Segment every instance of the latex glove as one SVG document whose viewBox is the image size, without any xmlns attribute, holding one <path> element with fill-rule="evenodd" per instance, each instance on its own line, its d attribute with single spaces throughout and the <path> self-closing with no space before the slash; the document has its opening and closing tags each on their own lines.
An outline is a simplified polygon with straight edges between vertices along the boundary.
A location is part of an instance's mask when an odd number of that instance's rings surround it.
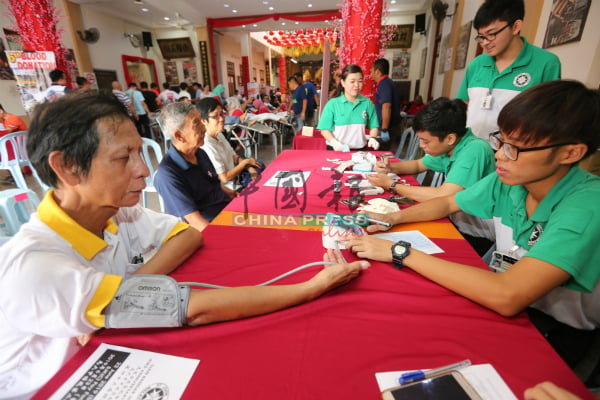
<svg viewBox="0 0 600 400">
<path fill-rule="evenodd" d="M 382 130 L 381 133 L 381 140 L 386 143 L 390 141 L 390 135 L 388 130 Z"/>
<path fill-rule="evenodd" d="M 403 111 L 400 112 L 401 117 L 406 117 L 407 113 Z"/>
<path fill-rule="evenodd" d="M 367 143 L 367 145 L 370 149 L 371 148 L 376 151 L 377 150 L 378 150 L 380 146 L 379 142 L 376 138 L 370 137 Z"/>
<path fill-rule="evenodd" d="M 348 146 L 343 144 L 337 140 L 335 139 L 334 139 L 330 141 L 331 148 L 332 146 L 335 151 L 345 151 L 345 152 L 349 151 L 349 150 Z"/>
</svg>

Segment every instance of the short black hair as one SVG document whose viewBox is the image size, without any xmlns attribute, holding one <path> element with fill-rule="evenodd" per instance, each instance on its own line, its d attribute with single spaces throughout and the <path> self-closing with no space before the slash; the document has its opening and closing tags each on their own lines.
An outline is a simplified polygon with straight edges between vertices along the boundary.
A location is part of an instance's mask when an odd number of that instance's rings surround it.
<svg viewBox="0 0 600 400">
<path fill-rule="evenodd" d="M 148 83 L 144 81 L 143 81 L 141 82 L 140 83 L 140 88 L 143 89 L 148 89 Z"/>
<path fill-rule="evenodd" d="M 298 85 L 299 85 L 299 83 L 296 77 L 294 76 L 290 76 L 287 80 L 288 83 L 293 81 L 294 82 Z"/>
<path fill-rule="evenodd" d="M 600 145 L 600 136 L 597 131 L 600 126 L 600 91 L 595 89 L 589 89 L 579 82 L 572 80 L 556 80 L 539 84 L 519 94 L 503 107 L 498 117 L 498 124 L 500 129 L 505 135 L 516 138 L 528 146 L 546 140 L 548 144 L 561 143 L 582 143 L 587 145 L 588 149 L 584 158 L 594 153 Z"/>
<path fill-rule="evenodd" d="M 42 181 L 51 187 L 58 187 L 58 178 L 48 163 L 49 155 L 54 151 L 62 151 L 64 164 L 74 166 L 79 174 L 86 177 L 89 172 L 92 160 L 97 152 L 100 136 L 98 129 L 98 123 L 102 120 L 111 119 L 115 125 L 129 119 L 127 111 L 119 100 L 111 93 L 89 94 L 85 93 L 64 96 L 54 101 L 41 104 L 35 108 L 28 131 L 27 152 L 29 158 Z"/>
<path fill-rule="evenodd" d="M 137 88 L 137 84 L 134 82 L 130 82 L 128 86 L 128 87 L 132 88 L 133 87 Z"/>
<path fill-rule="evenodd" d="M 170 84 L 168 82 L 164 82 L 162 85 L 163 89 L 167 90 L 168 89 L 170 88 Z"/>
<path fill-rule="evenodd" d="M 179 86 L 181 90 L 182 89 L 187 89 L 188 85 L 186 82 L 181 82 Z"/>
<path fill-rule="evenodd" d="M 379 72 L 383 75 L 388 75 L 389 73 L 389 62 L 387 59 L 383 58 L 378 58 L 380 59 L 375 60 L 373 64 L 373 68 L 376 70 L 381 71 Z"/>
<path fill-rule="evenodd" d="M 213 97 L 205 97 L 199 101 L 196 105 L 198 112 L 200 113 L 201 119 L 207 120 L 209 113 L 213 111 L 218 107 L 222 107 L 221 103 L 217 99 Z"/>
<path fill-rule="evenodd" d="M 65 74 L 64 71 L 57 69 L 50 71 L 49 76 L 51 80 L 53 83 L 65 78 Z"/>
<path fill-rule="evenodd" d="M 77 78 L 76 76 L 76 82 L 79 87 L 81 87 L 89 82 L 88 81 L 85 77 L 78 76 Z"/>
<path fill-rule="evenodd" d="M 511 24 L 518 20 L 523 20 L 525 13 L 524 0 L 486 0 L 479 8 L 473 21 L 473 27 L 477 30 L 488 26 L 497 20 L 506 22 Z"/>
<path fill-rule="evenodd" d="M 433 136 L 437 137 L 441 140 L 445 139 L 449 133 L 455 133 L 459 138 L 464 136 L 466 132 L 467 106 L 462 100 L 458 99 L 452 100 L 446 97 L 441 97 L 432 101 L 416 114 L 413 124 L 414 132 L 427 131 Z"/>
<path fill-rule="evenodd" d="M 0 110 L 5 111 L 5 110 L 1 104 L 0 105 Z"/>
</svg>

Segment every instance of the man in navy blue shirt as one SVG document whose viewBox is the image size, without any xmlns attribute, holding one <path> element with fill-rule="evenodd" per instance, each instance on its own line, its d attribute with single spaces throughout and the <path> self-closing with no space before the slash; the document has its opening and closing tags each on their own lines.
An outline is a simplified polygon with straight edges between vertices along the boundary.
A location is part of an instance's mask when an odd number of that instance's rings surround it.
<svg viewBox="0 0 600 400">
<path fill-rule="evenodd" d="M 164 201 L 166 212 L 181 218 L 197 229 L 201 231 L 216 217 L 235 195 L 234 191 L 223 186 L 207 154 L 199 147 L 204 144 L 205 129 L 199 113 L 192 104 L 183 102 L 171 103 L 162 109 L 160 117 L 162 128 L 171 139 L 172 144 L 159 165 L 154 180 L 154 185 Z"/>
<path fill-rule="evenodd" d="M 307 105 L 306 114 L 305 125 L 310 126 L 314 126 L 315 124 L 314 115 L 315 117 L 315 110 L 319 105 L 319 100 L 316 88 L 314 84 L 309 80 L 304 80 L 302 73 L 296 72 L 294 75 L 300 85 L 304 87 L 307 100 Z"/>
<path fill-rule="evenodd" d="M 297 126 L 297 128 L 300 132 L 305 124 L 306 118 L 306 114 L 308 103 L 305 88 L 300 84 L 295 76 L 288 77 L 288 86 L 292 94 L 292 108 Z"/>
<path fill-rule="evenodd" d="M 375 61 L 372 67 L 372 78 L 377 84 L 374 100 L 375 107 L 378 119 L 382 142 L 389 147 L 389 144 L 392 139 L 396 141 L 400 135 L 399 129 L 400 125 L 400 96 L 398 90 L 395 88 L 394 83 L 389 77 L 389 63 L 387 59 L 381 58 Z"/>
</svg>

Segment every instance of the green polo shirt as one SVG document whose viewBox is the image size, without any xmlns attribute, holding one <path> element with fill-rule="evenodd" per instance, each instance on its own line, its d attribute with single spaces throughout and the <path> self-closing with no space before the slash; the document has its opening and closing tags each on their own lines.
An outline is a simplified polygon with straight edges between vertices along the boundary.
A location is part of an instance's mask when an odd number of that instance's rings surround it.
<svg viewBox="0 0 600 400">
<path fill-rule="evenodd" d="M 360 149 L 366 146 L 367 142 L 365 135 L 368 135 L 368 130 L 379 126 L 375 108 L 373 103 L 366 97 L 360 94 L 354 104 L 347 100 L 343 93 L 342 95 L 329 100 L 324 108 L 318 124 L 317 129 L 331 131 L 336 139 L 343 144 L 347 144 L 352 149 Z"/>
<path fill-rule="evenodd" d="M 446 176 L 445 181 L 456 184 L 464 188 L 468 188 L 495 170 L 495 164 L 494 153 L 488 142 L 475 136 L 468 128 L 466 133 L 461 139 L 450 156 L 446 154 L 438 156 L 425 155 L 422 159 L 423 164 L 429 169 L 438 172 L 443 172 Z"/>
<path fill-rule="evenodd" d="M 527 217 L 525 201 L 528 191 L 521 185 L 509 186 L 502 183 L 494 172 L 470 188 L 455 194 L 456 201 L 461 210 L 482 218 L 494 218 L 497 232 L 500 227 L 513 233 L 509 243 L 499 235 L 496 247 L 501 251 L 510 250 L 515 244 L 519 246 L 522 254 L 548 262 L 568 272 L 573 277 L 563 286 L 578 291 L 592 291 L 600 276 L 600 247 L 598 243 L 600 236 L 600 213 L 597 202 L 600 197 L 600 178 L 574 166 L 550 191 L 540 203 L 531 217 Z"/>
<path fill-rule="evenodd" d="M 524 45 L 514 62 L 500 73 L 495 64 L 495 58 L 485 53 L 480 55 L 471 62 L 468 67 L 457 96 L 458 98 L 469 102 L 467 124 L 473 131 L 476 136 L 486 139 L 490 133 L 498 130 L 497 119 L 499 113 L 506 104 L 519 93 L 540 83 L 561 78 L 561 66 L 560 61 L 556 55 L 533 45 L 529 44 L 525 38 L 521 37 Z M 492 96 L 492 105 L 490 109 L 482 109 L 481 105 L 484 98 L 490 92 Z"/>
</svg>

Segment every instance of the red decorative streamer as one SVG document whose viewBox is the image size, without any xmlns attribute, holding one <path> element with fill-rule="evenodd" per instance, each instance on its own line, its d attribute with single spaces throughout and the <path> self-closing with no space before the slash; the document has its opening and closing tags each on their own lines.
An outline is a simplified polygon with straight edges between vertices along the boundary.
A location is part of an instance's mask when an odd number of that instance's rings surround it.
<svg viewBox="0 0 600 400">
<path fill-rule="evenodd" d="M 61 18 L 53 4 L 52 0 L 37 0 L 33 1 L 13 0 L 6 0 L 7 10 L 14 16 L 16 23 L 13 29 L 20 34 L 23 50 L 28 51 L 50 51 L 54 52 L 56 58 L 57 68 L 63 70 L 67 76 L 67 82 L 71 82 L 71 77 L 68 76 L 70 67 L 74 62 L 67 60 L 68 51 L 63 46 L 61 36 L 64 32 L 64 28 L 58 28 L 57 25 Z"/>
</svg>

